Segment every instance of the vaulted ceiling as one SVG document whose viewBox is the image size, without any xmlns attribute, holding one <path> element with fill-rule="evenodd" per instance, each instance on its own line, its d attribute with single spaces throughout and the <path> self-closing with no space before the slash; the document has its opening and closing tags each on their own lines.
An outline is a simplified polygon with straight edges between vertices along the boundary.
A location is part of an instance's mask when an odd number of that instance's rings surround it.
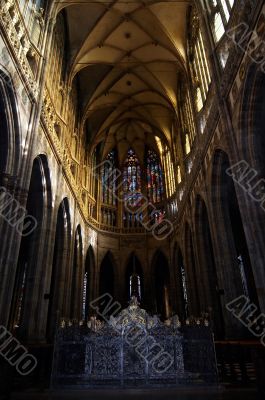
<svg viewBox="0 0 265 400">
<path fill-rule="evenodd" d="M 172 127 L 176 125 L 177 113 L 177 94 L 180 80 L 185 76 L 186 34 L 187 11 L 190 1 L 118 0 L 114 1 L 86 0 L 61 0 L 58 4 L 58 12 L 65 10 L 67 20 L 69 40 L 69 61 L 70 81 L 78 80 L 83 123 L 93 146 L 103 141 L 104 155 L 116 145 L 122 159 L 129 146 L 133 146 L 139 157 L 143 157 L 144 143 L 155 146 L 155 136 L 159 136 L 170 143 Z"/>
</svg>

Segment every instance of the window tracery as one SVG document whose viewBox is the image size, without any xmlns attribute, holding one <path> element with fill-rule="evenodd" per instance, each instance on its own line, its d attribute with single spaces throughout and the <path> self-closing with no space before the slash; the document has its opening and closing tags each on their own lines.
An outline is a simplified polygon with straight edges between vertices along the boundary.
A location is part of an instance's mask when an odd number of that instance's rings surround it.
<svg viewBox="0 0 265 400">
<path fill-rule="evenodd" d="M 162 201 L 163 193 L 163 181 L 162 170 L 159 158 L 157 154 L 152 150 L 149 149 L 147 152 L 146 162 L 147 166 L 147 193 L 149 201 L 154 204 L 159 203 Z"/>
<path fill-rule="evenodd" d="M 133 149 L 129 149 L 127 154 L 127 158 L 124 165 L 123 172 L 123 193 L 124 201 L 128 206 L 133 207 L 137 207 L 142 197 L 141 188 L 142 184 L 141 179 L 141 169 L 139 161 Z"/>
<path fill-rule="evenodd" d="M 211 17 L 211 21 L 214 38 L 216 43 L 220 41 L 223 36 L 225 32 L 225 29 L 230 19 L 232 11 L 235 1 L 233 0 L 210 0 L 209 2 L 208 0 L 209 12 Z"/>
<path fill-rule="evenodd" d="M 161 155 L 162 165 L 164 172 L 166 188 L 166 194 L 169 199 L 175 192 L 176 190 L 176 184 L 175 177 L 174 166 L 172 161 L 171 152 L 168 146 L 164 145 L 159 137 L 156 137 L 156 141 L 159 151 L 160 149 Z"/>
<path fill-rule="evenodd" d="M 197 110 L 199 113 L 202 109 L 206 101 L 209 89 L 211 83 L 211 79 L 208 61 L 207 59 L 204 41 L 202 35 L 199 18 L 196 11 L 194 10 L 191 17 L 190 28 L 191 33 L 188 42 L 188 47 L 191 70 L 192 77 L 195 93 L 195 97 Z"/>
</svg>

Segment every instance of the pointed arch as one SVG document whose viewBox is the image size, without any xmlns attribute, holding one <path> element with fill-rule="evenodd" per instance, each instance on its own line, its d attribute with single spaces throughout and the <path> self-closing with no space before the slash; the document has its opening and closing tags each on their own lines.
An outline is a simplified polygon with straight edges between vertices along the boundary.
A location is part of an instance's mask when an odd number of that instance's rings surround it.
<svg viewBox="0 0 265 400">
<path fill-rule="evenodd" d="M 94 286 L 95 264 L 95 255 L 93 249 L 94 248 L 90 245 L 88 248 L 86 255 L 84 270 L 83 278 L 82 297 L 82 319 L 87 319 L 90 315 L 90 304 L 91 302 L 94 298 Z"/>
<path fill-rule="evenodd" d="M 152 264 L 153 274 L 153 281 L 155 297 L 155 312 L 159 315 L 162 320 L 169 318 L 171 314 L 170 287 L 170 277 L 169 266 L 167 258 L 161 250 L 157 250 L 153 258 Z"/>
<path fill-rule="evenodd" d="M 99 280 L 99 296 L 103 296 L 103 295 L 107 294 L 114 298 L 115 294 L 115 265 L 113 255 L 110 251 L 108 251 L 101 262 Z M 104 305 L 102 306 L 103 308 L 99 310 L 101 313 L 104 309 Z"/>
<path fill-rule="evenodd" d="M 196 261 L 194 247 L 194 243 L 191 228 L 188 222 L 186 222 L 184 230 L 185 234 L 185 256 L 184 254 L 186 265 L 187 275 L 189 291 L 190 305 L 190 310 L 189 310 L 192 315 L 200 315 L 201 312 L 199 291 L 198 284 L 198 272 L 196 268 Z"/>
<path fill-rule="evenodd" d="M 255 64 L 251 64 L 247 73 L 243 93 L 239 121 L 239 129 L 240 135 L 239 139 L 240 143 L 240 148 L 243 158 L 249 162 L 251 166 L 259 171 L 263 178 L 265 175 L 265 163 L 264 159 L 265 145 L 264 133 L 265 115 L 265 101 L 264 97 L 265 85 L 265 76 L 261 69 Z"/>
<path fill-rule="evenodd" d="M 16 98 L 15 95 L 16 92 L 14 88 L 12 80 L 8 73 L 0 69 L 0 129 L 1 133 L 0 138 L 0 183 L 4 183 L 2 174 L 16 175 L 20 164 L 21 155 L 20 146 L 21 140 L 20 125 Z"/>
<path fill-rule="evenodd" d="M 28 336 L 30 327 L 32 320 L 32 309 L 41 309 L 43 306 L 43 300 L 38 294 L 43 291 L 42 278 L 46 278 L 46 272 L 43 268 L 43 248 L 48 236 L 50 226 L 51 218 L 52 197 L 51 190 L 50 173 L 47 159 L 45 155 L 40 154 L 33 161 L 26 206 L 27 214 L 34 218 L 35 224 L 35 229 L 27 231 L 27 219 L 24 220 L 24 224 L 25 230 L 22 236 L 19 251 L 12 303 L 10 319 L 10 324 L 12 328 L 19 328 L 20 334 L 24 336 Z"/>
<path fill-rule="evenodd" d="M 129 257 L 126 268 L 126 273 L 125 278 L 126 280 L 125 285 L 126 283 L 126 288 L 127 300 L 129 301 L 132 296 L 137 296 L 138 300 L 139 301 L 143 302 L 144 300 L 144 278 L 143 269 L 139 259 L 133 251 Z"/>
<path fill-rule="evenodd" d="M 188 291 L 187 270 L 184 262 L 184 258 L 180 246 L 176 243 L 174 250 L 174 266 L 176 281 L 176 287 L 177 309 L 177 313 L 181 320 L 185 320 L 189 313 L 188 306 L 189 296 Z"/>
<path fill-rule="evenodd" d="M 145 161 L 146 165 L 147 185 L 147 194 L 149 201 L 153 204 L 160 203 L 163 199 L 164 188 L 163 179 L 162 169 L 161 165 L 160 158 L 156 152 L 152 149 L 146 147 Z"/>
<path fill-rule="evenodd" d="M 256 189 L 253 194 L 260 191 L 259 196 L 265 195 L 262 187 L 265 174 L 265 163 L 264 159 L 265 145 L 264 133 L 265 117 L 265 102 L 264 98 L 265 84 L 265 76 L 261 69 L 258 65 L 251 63 L 247 71 L 242 96 L 241 106 L 239 112 L 239 123 L 236 127 L 236 132 L 239 132 L 238 143 L 240 156 L 240 160 L 245 160 L 249 165 L 249 169 L 246 173 L 245 179 L 243 183 L 252 193 L 252 189 L 257 184 Z M 245 194 L 243 190 L 237 190 L 238 201 L 241 209 L 242 219 L 245 230 L 250 258 L 259 299 L 260 306 L 264 312 L 265 308 L 265 298 L 262 294 L 265 286 L 265 272 L 263 262 L 265 255 L 265 232 L 263 228 L 265 222 L 264 203 L 264 199 L 255 202 L 249 193 Z M 257 174 L 255 178 L 253 174 Z"/>
<path fill-rule="evenodd" d="M 102 165 L 101 170 L 101 204 L 102 202 L 101 211 L 101 220 L 102 224 L 112 226 L 117 226 L 117 201 L 118 181 L 119 174 L 117 168 L 117 151 L 114 147 L 107 155 Z"/>
<path fill-rule="evenodd" d="M 55 238 L 53 256 L 52 271 L 50 284 L 49 303 L 47 321 L 47 336 L 48 340 L 52 340 L 55 332 L 57 322 L 59 317 L 69 317 L 69 295 L 68 290 L 69 268 L 69 263 L 71 247 L 71 223 L 69 201 L 65 197 L 59 206 L 57 216 Z"/>
<path fill-rule="evenodd" d="M 222 236 L 222 240 L 218 240 L 218 245 L 216 251 L 218 251 L 218 270 L 223 271 L 222 275 L 223 279 L 224 303 L 228 303 L 230 298 L 234 299 L 243 294 L 248 295 L 255 304 L 259 304 L 248 245 L 242 216 L 239 204 L 234 181 L 226 172 L 231 166 L 228 154 L 222 150 L 217 149 L 214 155 L 213 160 L 212 187 L 212 205 L 215 218 L 215 223 Z M 226 329 L 229 331 L 234 323 L 228 320 Z M 236 331 L 232 333 L 234 336 L 241 327 L 236 327 Z"/>
<path fill-rule="evenodd" d="M 75 232 L 74 250 L 73 259 L 72 271 L 71 296 L 71 307 L 70 314 L 71 318 L 79 319 L 81 316 L 82 292 L 82 283 L 83 249 L 82 234 L 80 225 L 78 225 Z"/>
<path fill-rule="evenodd" d="M 222 338 L 224 335 L 224 323 L 220 295 L 220 284 L 218 281 L 213 245 L 207 209 L 204 200 L 198 195 L 196 199 L 195 210 L 195 224 L 198 260 L 198 263 L 200 267 L 200 273 L 201 289 L 203 293 L 201 297 L 203 300 L 203 305 L 204 311 L 209 312 L 211 319 L 214 323 L 214 330 L 217 337 Z"/>
<path fill-rule="evenodd" d="M 143 218 L 143 213 L 138 213 L 132 212 L 135 210 L 140 206 L 142 198 L 142 188 L 143 184 L 142 179 L 142 169 L 138 158 L 135 151 L 130 147 L 127 152 L 127 156 L 123 165 L 122 185 L 123 193 L 124 208 L 123 217 L 123 224 L 125 228 L 135 228 L 141 226 L 141 222 Z M 129 213 L 128 209 L 133 210 Z"/>
</svg>

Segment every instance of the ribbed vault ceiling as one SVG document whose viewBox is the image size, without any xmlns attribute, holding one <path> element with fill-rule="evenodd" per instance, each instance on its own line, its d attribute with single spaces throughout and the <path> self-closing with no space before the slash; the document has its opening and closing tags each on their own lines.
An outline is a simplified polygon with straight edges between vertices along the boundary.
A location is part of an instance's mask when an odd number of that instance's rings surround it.
<svg viewBox="0 0 265 400">
<path fill-rule="evenodd" d="M 58 12 L 65 10 L 67 18 L 70 52 L 69 61 L 70 81 L 78 79 L 80 90 L 80 100 L 84 126 L 87 130 L 90 141 L 94 146 L 102 141 L 105 155 L 116 145 L 119 150 L 119 155 L 122 160 L 129 146 L 133 146 L 139 157 L 143 157 L 145 143 L 155 147 L 155 138 L 156 134 L 170 143 L 172 127 L 176 122 L 177 93 L 179 80 L 185 69 L 186 18 L 189 1 L 142 1 L 122 0 L 112 1 L 63 0 L 58 3 Z"/>
</svg>

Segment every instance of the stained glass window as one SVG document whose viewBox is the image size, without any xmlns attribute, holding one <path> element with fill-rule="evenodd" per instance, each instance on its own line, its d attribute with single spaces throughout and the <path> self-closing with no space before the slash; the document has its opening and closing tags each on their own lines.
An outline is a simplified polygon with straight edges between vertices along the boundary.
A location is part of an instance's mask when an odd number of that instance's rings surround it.
<svg viewBox="0 0 265 400">
<path fill-rule="evenodd" d="M 188 312 L 188 297 L 187 282 L 185 269 L 183 265 L 181 265 L 180 268 L 181 277 L 182 283 L 183 297 L 185 313 L 187 316 Z"/>
<path fill-rule="evenodd" d="M 158 203 L 162 201 L 163 191 L 163 183 L 162 170 L 158 155 L 152 150 L 148 150 L 147 152 L 147 156 L 146 160 L 147 164 L 147 193 L 149 201 L 153 203 Z"/>
<path fill-rule="evenodd" d="M 86 271 L 84 276 L 83 285 L 83 290 L 82 307 L 82 318 L 84 321 L 87 317 L 88 306 L 87 302 L 88 284 L 88 272 Z"/>
<path fill-rule="evenodd" d="M 102 201 L 104 204 L 111 205 L 116 205 L 116 180 L 117 182 L 116 175 L 116 154 L 115 150 L 112 150 L 108 155 L 103 165 L 102 170 Z"/>
<path fill-rule="evenodd" d="M 124 201 L 127 205 L 133 207 L 137 207 L 140 203 L 141 198 L 142 200 L 141 187 L 141 169 L 139 161 L 133 149 L 128 150 L 127 158 L 124 165 L 123 176 L 123 187 Z"/>
<path fill-rule="evenodd" d="M 141 279 L 139 275 L 135 274 L 134 274 L 130 276 L 130 299 L 133 296 L 137 297 L 138 300 L 141 300 Z"/>
<path fill-rule="evenodd" d="M 166 193 L 167 197 L 170 197 L 175 193 L 176 189 L 176 183 L 175 178 L 174 167 L 171 159 L 171 155 L 170 151 L 168 147 L 163 145 L 160 138 L 159 137 L 155 137 L 158 148 L 161 156 L 162 164 L 163 168 L 165 172 L 165 179 Z"/>
<path fill-rule="evenodd" d="M 165 160 L 165 164 L 166 178 L 167 196 L 170 197 L 174 194 L 176 190 L 176 186 L 174 170 L 173 163 L 172 163 L 170 150 L 166 147 L 165 150 L 165 154 L 164 156 Z"/>
</svg>

